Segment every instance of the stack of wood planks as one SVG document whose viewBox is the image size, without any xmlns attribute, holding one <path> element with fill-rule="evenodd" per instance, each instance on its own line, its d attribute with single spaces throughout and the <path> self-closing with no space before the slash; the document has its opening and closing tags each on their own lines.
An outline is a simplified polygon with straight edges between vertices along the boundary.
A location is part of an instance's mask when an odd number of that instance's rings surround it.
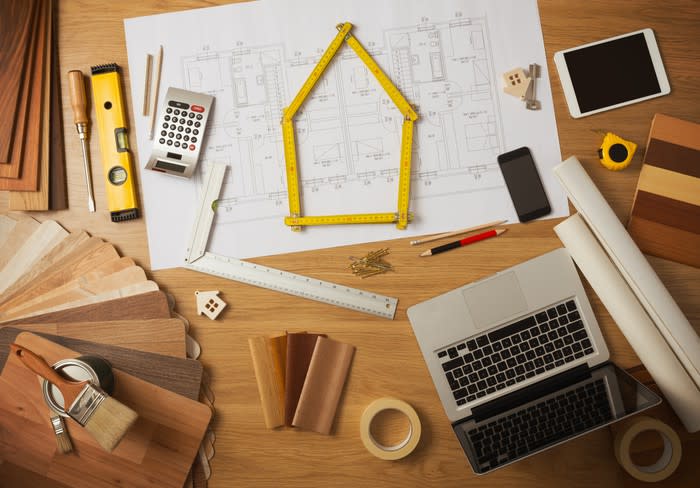
<svg viewBox="0 0 700 488">
<path fill-rule="evenodd" d="M 0 5 L 0 107 L 0 190 L 10 191 L 10 210 L 57 210 L 67 208 L 67 194 L 62 122 L 61 97 L 57 44 L 56 0 L 3 0 Z"/>
<path fill-rule="evenodd" d="M 213 455 L 214 434 L 209 425 L 213 409 L 213 397 L 201 363 L 195 360 L 200 354 L 199 344 L 188 334 L 189 322 L 175 312 L 172 298 L 161 290 L 131 258 L 120 256 L 114 246 L 84 232 L 68 232 L 52 220 L 40 222 L 21 214 L 0 215 L 0 393 L 0 479 L 23 487 L 30 479 L 34 488 L 76 486 L 76 477 L 100 472 L 99 479 L 90 480 L 90 486 L 139 486 L 205 487 L 211 472 L 209 462 Z M 77 423 L 69 419 L 68 428 L 76 451 L 66 455 L 57 453 L 47 409 L 42 400 L 39 386 L 8 354 L 12 341 L 39 348 L 47 359 L 55 360 L 82 354 L 103 356 L 121 377 L 121 388 L 114 396 L 140 413 L 140 420 L 113 454 L 102 452 Z M 77 469 L 60 469 L 70 465 Z"/>
</svg>

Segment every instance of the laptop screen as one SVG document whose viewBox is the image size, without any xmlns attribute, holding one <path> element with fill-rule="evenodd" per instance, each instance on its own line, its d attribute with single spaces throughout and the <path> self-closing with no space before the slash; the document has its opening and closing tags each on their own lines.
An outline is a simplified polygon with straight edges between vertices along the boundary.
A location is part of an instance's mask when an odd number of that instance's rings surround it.
<svg viewBox="0 0 700 488">
<path fill-rule="evenodd" d="M 452 426 L 466 454 L 475 473 L 482 474 L 591 431 L 658 404 L 661 400 L 657 395 L 610 362 L 586 373 L 585 378 L 574 381 L 546 392 L 539 388 L 537 397 L 520 395 L 514 397 L 509 409 L 499 408 L 488 417 L 477 420 L 473 417 Z"/>
</svg>

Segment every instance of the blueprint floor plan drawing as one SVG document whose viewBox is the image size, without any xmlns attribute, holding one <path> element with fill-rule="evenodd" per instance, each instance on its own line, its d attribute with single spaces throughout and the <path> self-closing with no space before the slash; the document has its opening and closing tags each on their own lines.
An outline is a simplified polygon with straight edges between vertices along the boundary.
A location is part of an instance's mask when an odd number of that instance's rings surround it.
<svg viewBox="0 0 700 488">
<path fill-rule="evenodd" d="M 531 115 L 529 123 L 542 123 L 543 135 L 530 130 L 514 131 L 529 116 L 521 106 L 503 98 L 500 72 L 536 61 L 546 66 L 536 2 L 498 1 L 383 2 L 392 15 L 379 22 L 374 3 L 363 0 L 339 10 L 317 0 L 294 2 L 265 1 L 126 20 L 130 66 L 138 67 L 148 45 L 165 44 L 162 87 L 175 86 L 216 96 L 201 165 L 226 162 L 229 168 L 219 204 L 210 247 L 217 252 L 241 258 L 437 232 L 502 217 L 517 222 L 496 161 L 496 155 L 524 144 L 532 149 L 557 216 L 567 213 L 566 200 L 546 173 L 560 158 L 548 83 L 542 83 L 541 95 L 550 97 L 549 107 Z M 336 33 L 334 25 L 346 19 L 356 26 L 352 31 L 420 115 L 415 127 L 412 168 L 411 210 L 417 217 L 405 232 L 388 225 L 309 228 L 296 235 L 282 221 L 289 212 L 280 120 L 283 108 L 291 101 Z M 303 213 L 309 215 L 393 211 L 396 207 L 402 115 L 356 54 L 347 45 L 342 47 L 294 119 Z M 185 203 L 201 192 L 202 173 L 187 182 L 141 171 L 153 269 L 180 264 L 180 256 L 163 250 L 163 242 L 184 241 L 166 224 L 189 214 Z M 177 36 L 178 27 L 189 20 L 198 25 L 226 20 L 240 29 L 226 28 L 226 34 L 208 35 L 203 27 L 197 36 Z M 512 62 L 502 59 L 517 48 L 504 49 L 504 25 L 513 33 L 536 38 L 519 47 L 528 54 Z M 269 25 L 257 28 L 267 34 L 287 18 L 287 26 L 275 35 L 258 35 L 245 27 L 247 20 L 272 18 Z M 313 24 L 294 33 L 295 17 L 305 10 L 318 13 Z M 140 160 L 148 157 L 150 143 L 136 121 Z M 514 6 L 515 12 L 508 19 L 490 10 L 489 2 Z M 143 86 L 136 68 L 131 77 L 132 87 Z M 162 201 L 166 188 L 174 203 L 166 209 Z M 521 14 L 532 19 L 530 27 L 523 31 Z M 148 205 L 157 190 L 161 202 Z M 457 206 L 470 210 L 454 213 Z"/>
</svg>

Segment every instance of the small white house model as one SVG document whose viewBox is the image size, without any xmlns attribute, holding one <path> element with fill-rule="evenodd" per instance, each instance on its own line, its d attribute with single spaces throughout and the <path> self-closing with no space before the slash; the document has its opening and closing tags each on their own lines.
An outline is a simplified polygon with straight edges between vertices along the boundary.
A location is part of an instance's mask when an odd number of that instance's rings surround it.
<svg viewBox="0 0 700 488">
<path fill-rule="evenodd" d="M 204 314 L 212 320 L 216 319 L 227 305 L 222 299 L 218 297 L 219 290 L 211 291 L 201 291 L 197 290 L 195 292 L 197 307 L 197 311 L 199 315 Z"/>
<path fill-rule="evenodd" d="M 523 69 L 517 68 L 503 74 L 503 79 L 505 84 L 504 91 L 506 93 L 524 100 L 526 94 L 531 82 L 531 78 L 526 75 Z"/>
</svg>

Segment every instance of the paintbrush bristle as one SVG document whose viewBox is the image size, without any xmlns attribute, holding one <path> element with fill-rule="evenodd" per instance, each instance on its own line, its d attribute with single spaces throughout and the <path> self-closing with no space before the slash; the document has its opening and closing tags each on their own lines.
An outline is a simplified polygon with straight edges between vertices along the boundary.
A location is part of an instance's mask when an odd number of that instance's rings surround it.
<svg viewBox="0 0 700 488">
<path fill-rule="evenodd" d="M 90 433 L 104 449 L 110 452 L 115 448 L 138 418 L 138 414 L 128 407 L 120 403 L 112 397 L 106 397 L 100 404 L 84 425 Z"/>
<path fill-rule="evenodd" d="M 56 436 L 57 446 L 59 453 L 63 454 L 67 454 L 73 451 L 73 447 L 72 442 L 64 421 L 60 416 L 54 415 L 51 418 L 51 422 Z"/>
</svg>

